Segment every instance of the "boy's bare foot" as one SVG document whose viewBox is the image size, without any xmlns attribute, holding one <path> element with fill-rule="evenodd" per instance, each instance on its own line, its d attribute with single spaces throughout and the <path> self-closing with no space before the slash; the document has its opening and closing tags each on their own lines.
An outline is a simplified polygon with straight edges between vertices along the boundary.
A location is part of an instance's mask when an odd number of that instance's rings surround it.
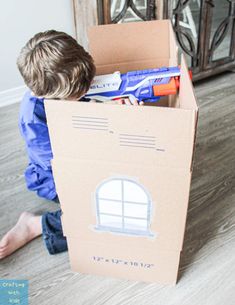
<svg viewBox="0 0 235 305">
<path fill-rule="evenodd" d="M 11 254 L 15 251 L 23 246 L 29 242 L 33 239 L 42 234 L 41 217 L 42 216 L 37 216 L 28 212 L 23 212 L 19 218 L 19 219 L 15 226 L 9 231 L 4 235 L 0 242 L 0 259 L 2 259 L 7 256 Z"/>
</svg>

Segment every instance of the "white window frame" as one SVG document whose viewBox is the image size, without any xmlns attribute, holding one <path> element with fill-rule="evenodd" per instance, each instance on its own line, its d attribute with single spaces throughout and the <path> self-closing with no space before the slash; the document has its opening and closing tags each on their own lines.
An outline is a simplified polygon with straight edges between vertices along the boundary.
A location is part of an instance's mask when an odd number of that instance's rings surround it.
<svg viewBox="0 0 235 305">
<path fill-rule="evenodd" d="M 152 201 L 148 191 L 140 184 L 134 180 L 126 178 L 119 177 L 117 178 L 111 178 L 104 181 L 97 187 L 95 194 L 96 206 L 96 210 L 97 224 L 96 229 L 100 231 L 107 231 L 111 232 L 142 236 L 151 236 L 154 234 L 150 230 L 150 226 L 152 210 Z M 128 201 L 124 200 L 124 182 L 129 182 L 134 184 L 144 192 L 146 196 L 147 200 L 146 202 L 142 202 Z M 105 184 L 113 181 L 121 181 L 121 200 L 109 198 L 104 198 L 99 195 L 100 191 Z M 130 204 L 137 205 L 142 205 L 147 207 L 147 213 L 146 217 L 138 217 L 126 216 L 124 210 L 125 212 L 125 205 L 132 205 Z M 100 212 L 100 200 L 105 201 L 111 201 L 117 203 L 121 205 L 121 214 Z M 120 227 L 110 226 L 102 224 L 102 216 L 114 217 L 115 218 L 120 218 Z M 127 228 L 127 220 L 140 221 L 146 221 L 146 230 L 140 229 L 133 229 Z"/>
</svg>

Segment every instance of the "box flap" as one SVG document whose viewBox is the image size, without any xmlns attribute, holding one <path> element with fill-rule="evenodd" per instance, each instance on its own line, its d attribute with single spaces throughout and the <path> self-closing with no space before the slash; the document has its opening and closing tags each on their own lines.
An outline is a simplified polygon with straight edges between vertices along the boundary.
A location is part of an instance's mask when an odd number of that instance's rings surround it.
<svg viewBox="0 0 235 305">
<path fill-rule="evenodd" d="M 185 109 L 193 109 L 196 111 L 198 111 L 198 107 L 197 105 L 195 96 L 193 88 L 192 82 L 189 76 L 188 69 L 184 55 L 182 53 L 181 58 L 181 68 L 180 83 L 179 98 L 180 104 L 180 108 Z"/>
<path fill-rule="evenodd" d="M 169 22 L 169 52 L 170 50 L 169 59 L 169 66 L 177 66 L 178 64 L 178 46 L 177 46 L 175 34 L 173 29 L 172 24 L 173 23 Z"/>
<path fill-rule="evenodd" d="M 192 152 L 191 170 L 192 170 L 195 151 L 196 134 L 198 118 L 198 107 L 195 96 L 193 87 L 192 82 L 189 76 L 187 64 L 185 58 L 185 57 L 182 53 L 181 58 L 181 72 L 180 81 L 179 100 L 179 104 L 181 109 L 194 109 L 194 113 L 195 117 L 194 122 L 194 130 L 193 135 L 194 133 L 193 153 Z"/>
<path fill-rule="evenodd" d="M 110 64 L 96 65 L 96 71 L 97 75 L 100 75 L 112 73 L 116 71 L 120 71 L 122 73 L 126 73 L 130 71 L 140 70 L 156 68 L 166 66 L 173 66 L 176 64 L 171 64 L 172 61 L 167 57 L 163 58 L 158 58 L 139 60 L 135 61 L 135 60 L 127 62 L 118 62 Z"/>
<path fill-rule="evenodd" d="M 104 25 L 95 26 L 90 28 L 89 33 L 89 50 L 95 61 L 96 66 L 115 64 L 130 62 L 137 61 L 145 61 L 163 58 L 169 58 L 170 54 L 169 45 L 169 28 L 170 20 L 162 20 L 160 21 L 151 21 Z"/>
<path fill-rule="evenodd" d="M 145 106 L 147 107 L 138 107 L 97 103 L 72 102 L 55 100 L 46 100 L 45 105 L 52 147 L 54 158 L 70 158 L 84 160 L 100 160 L 118 162 L 138 163 L 190 169 L 195 131 L 195 115 L 194 111 L 169 108 Z"/>
</svg>

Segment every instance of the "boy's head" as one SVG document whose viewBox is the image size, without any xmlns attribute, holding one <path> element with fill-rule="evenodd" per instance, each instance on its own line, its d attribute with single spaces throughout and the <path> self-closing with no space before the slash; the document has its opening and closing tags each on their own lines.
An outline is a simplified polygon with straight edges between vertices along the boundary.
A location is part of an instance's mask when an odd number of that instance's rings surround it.
<svg viewBox="0 0 235 305">
<path fill-rule="evenodd" d="M 22 76 L 26 84 L 32 91 L 35 95 L 48 98 L 71 99 L 77 99 L 86 93 L 90 86 L 92 80 L 95 74 L 95 67 L 92 57 L 85 51 L 83 47 L 79 45 L 75 39 L 63 32 L 58 32 L 54 30 L 48 31 L 36 34 L 22 49 L 17 61 L 17 65 Z"/>
</svg>

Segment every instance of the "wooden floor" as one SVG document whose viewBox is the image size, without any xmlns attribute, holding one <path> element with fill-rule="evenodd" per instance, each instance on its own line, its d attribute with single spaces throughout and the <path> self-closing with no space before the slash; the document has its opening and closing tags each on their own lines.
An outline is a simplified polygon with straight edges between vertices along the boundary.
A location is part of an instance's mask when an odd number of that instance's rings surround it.
<svg viewBox="0 0 235 305">
<path fill-rule="evenodd" d="M 8 258 L 0 262 L 0 279 L 28 279 L 30 284 L 30 304 L 37 305 L 55 304 L 60 305 L 144 305 L 219 305 L 223 304 L 230 305 L 234 304 L 235 296 L 235 74 L 227 73 L 212 79 L 196 84 L 196 93 L 200 107 L 199 127 L 196 148 L 196 154 L 185 240 L 180 267 L 179 281 L 176 287 L 165 286 L 78 274 L 71 273 L 67 253 L 51 257 L 47 252 L 40 237 Z M 0 108 L 0 237 L 16 222 L 21 212 L 25 210 L 38 213 L 48 210 L 53 210 L 57 208 L 56 204 L 38 199 L 34 194 L 26 190 L 23 174 L 27 161 L 24 149 L 24 145 L 19 134 L 17 124 L 18 109 L 19 104 Z"/>
</svg>

